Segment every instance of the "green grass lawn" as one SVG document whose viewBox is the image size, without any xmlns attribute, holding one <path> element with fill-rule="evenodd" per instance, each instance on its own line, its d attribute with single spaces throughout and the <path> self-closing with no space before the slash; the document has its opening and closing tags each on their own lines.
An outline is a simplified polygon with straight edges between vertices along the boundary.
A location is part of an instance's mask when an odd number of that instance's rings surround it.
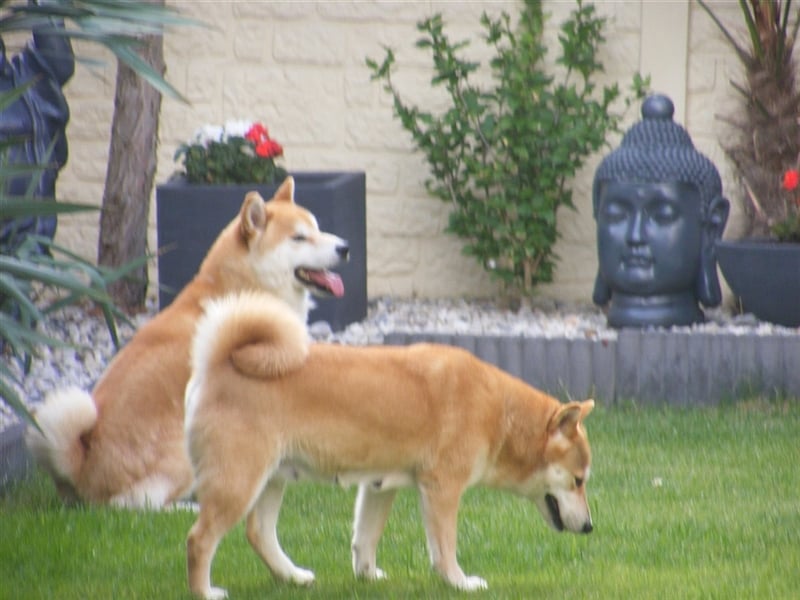
<svg viewBox="0 0 800 600">
<path fill-rule="evenodd" d="M 472 490 L 465 496 L 460 514 L 459 558 L 464 571 L 485 577 L 490 590 L 473 595 L 488 598 L 800 598 L 800 402 L 741 403 L 714 409 L 599 408 L 586 420 L 595 457 L 588 491 L 596 530 L 587 537 L 549 531 L 534 506 L 521 499 L 492 490 Z M 190 598 L 185 578 L 185 537 L 195 517 L 187 512 L 154 513 L 61 507 L 48 480 L 35 476 L 0 499 L 0 599 L 155 599 Z M 447 588 L 429 568 L 415 492 L 400 493 L 379 550 L 379 563 L 390 579 L 373 583 L 354 580 L 348 552 L 354 491 L 302 483 L 288 489 L 279 529 L 284 547 L 297 564 L 314 569 L 318 580 L 307 590 L 275 582 L 246 543 L 241 525 L 220 544 L 213 570 L 213 583 L 228 589 L 231 598 L 440 598 L 465 596 Z"/>
</svg>

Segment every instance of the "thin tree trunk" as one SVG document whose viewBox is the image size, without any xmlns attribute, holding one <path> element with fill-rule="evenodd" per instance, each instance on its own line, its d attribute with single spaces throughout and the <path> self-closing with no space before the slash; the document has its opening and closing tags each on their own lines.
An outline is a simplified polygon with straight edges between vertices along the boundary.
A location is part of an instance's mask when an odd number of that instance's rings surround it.
<svg viewBox="0 0 800 600">
<path fill-rule="evenodd" d="M 125 64 L 118 62 L 114 110 L 108 166 L 102 206 L 98 247 L 98 263 L 105 266 L 118 267 L 144 256 L 147 251 L 147 234 L 150 199 L 153 187 L 157 158 L 156 153 L 161 94 Z M 118 306 L 130 308 L 143 307 L 148 283 L 147 265 L 143 265 L 126 278 L 111 285 L 109 292 Z M 162 75 L 165 71 L 162 36 L 149 36 L 144 39 L 140 51 L 141 56 Z M 163 4 L 163 0 L 154 0 L 153 4 Z"/>
</svg>

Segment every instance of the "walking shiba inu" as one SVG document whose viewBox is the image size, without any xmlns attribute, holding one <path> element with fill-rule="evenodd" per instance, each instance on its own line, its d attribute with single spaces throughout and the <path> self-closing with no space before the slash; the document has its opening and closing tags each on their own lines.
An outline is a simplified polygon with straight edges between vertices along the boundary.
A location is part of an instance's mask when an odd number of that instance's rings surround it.
<svg viewBox="0 0 800 600">
<path fill-rule="evenodd" d="M 192 486 L 192 473 L 183 438 L 185 388 L 190 375 L 189 359 L 191 339 L 205 302 L 235 291 L 262 290 L 285 303 L 300 324 L 305 322 L 311 303 L 308 290 L 340 296 L 344 293 L 340 277 L 326 270 L 348 258 L 348 243 L 334 235 L 320 232 L 313 214 L 294 203 L 294 179 L 287 178 L 270 202 L 265 202 L 257 192 L 248 192 L 238 216 L 219 234 L 196 275 L 175 300 L 143 327 L 113 359 L 91 394 L 75 388 L 56 391 L 36 411 L 36 418 L 45 435 L 29 428 L 26 442 L 39 463 L 53 476 L 64 498 L 136 507 L 159 507 L 186 496 Z"/>
<path fill-rule="evenodd" d="M 377 546 L 398 486 L 416 486 L 419 491 L 432 566 L 452 585 L 468 591 L 487 587 L 481 577 L 465 575 L 456 559 L 456 523 L 460 498 L 467 488 L 478 483 L 507 490 L 531 499 L 554 529 L 588 533 L 593 527 L 585 495 L 591 457 L 583 421 L 594 405 L 593 401 L 562 403 L 458 348 L 425 344 L 406 347 L 351 347 L 308 343 L 298 318 L 283 306 L 257 294 L 238 294 L 212 303 L 199 323 L 192 350 L 192 376 L 186 390 L 186 439 L 193 468 L 200 513 L 186 540 L 190 591 L 204 598 L 223 598 L 226 591 L 210 586 L 210 566 L 220 539 L 245 516 L 248 541 L 277 578 L 301 584 L 313 582 L 313 572 L 295 566 L 281 549 L 275 532 L 285 482 L 304 477 L 321 478 L 344 485 L 359 484 L 352 544 L 352 563 L 356 575 L 375 580 L 385 575 L 376 565 Z"/>
</svg>

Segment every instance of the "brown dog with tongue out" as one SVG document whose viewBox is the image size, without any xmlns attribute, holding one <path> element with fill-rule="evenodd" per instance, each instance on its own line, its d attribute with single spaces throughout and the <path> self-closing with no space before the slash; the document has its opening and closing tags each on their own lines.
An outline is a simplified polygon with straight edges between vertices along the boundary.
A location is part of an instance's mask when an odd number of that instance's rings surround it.
<svg viewBox="0 0 800 600">
<path fill-rule="evenodd" d="M 91 393 L 75 388 L 54 391 L 34 412 L 41 431 L 29 427 L 25 441 L 39 464 L 51 474 L 63 499 L 132 507 L 158 508 L 188 496 L 194 479 L 184 443 L 184 393 L 190 374 L 189 350 L 196 323 L 207 301 L 238 291 L 263 290 L 288 304 L 305 324 L 311 305 L 310 293 L 343 296 L 344 290 L 340 276 L 328 270 L 348 258 L 347 241 L 320 230 L 314 215 L 294 202 L 294 180 L 289 176 L 268 203 L 256 192 L 248 192 L 238 216 L 219 234 L 196 275 L 171 304 L 140 329 L 111 362 Z M 284 364 L 286 371 L 297 365 Z"/>
</svg>

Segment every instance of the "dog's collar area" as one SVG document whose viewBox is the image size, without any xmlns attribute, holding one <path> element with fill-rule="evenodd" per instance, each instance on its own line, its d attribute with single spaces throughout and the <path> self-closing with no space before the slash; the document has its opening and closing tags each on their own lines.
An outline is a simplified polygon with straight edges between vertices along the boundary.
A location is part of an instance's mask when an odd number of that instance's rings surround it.
<svg viewBox="0 0 800 600">
<path fill-rule="evenodd" d="M 295 277 L 305 286 L 309 287 L 315 292 L 325 295 L 337 297 L 338 298 L 344 296 L 344 285 L 339 274 L 334 272 L 322 269 L 313 269 L 304 267 L 300 267 L 294 270 Z"/>
<path fill-rule="evenodd" d="M 551 517 L 554 527 L 559 531 L 564 531 L 564 524 L 561 515 L 557 499 L 552 494 L 545 494 L 545 501 Z"/>
</svg>

